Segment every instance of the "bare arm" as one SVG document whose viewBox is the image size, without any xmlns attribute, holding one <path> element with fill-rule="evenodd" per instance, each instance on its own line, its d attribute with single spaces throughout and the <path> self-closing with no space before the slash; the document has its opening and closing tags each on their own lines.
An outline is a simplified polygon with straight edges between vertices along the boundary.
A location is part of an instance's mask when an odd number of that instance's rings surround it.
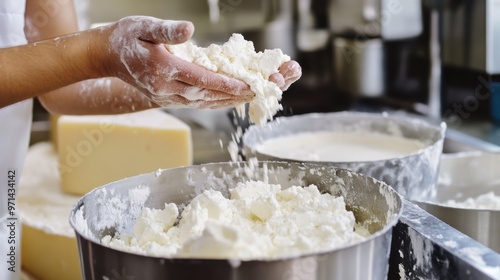
<svg viewBox="0 0 500 280">
<path fill-rule="evenodd" d="M 88 42 L 88 34 L 77 36 L 69 36 L 59 41 L 44 41 L 17 47 L 0 49 L 0 78 L 1 90 L 0 107 L 15 103 L 70 84 L 86 79 L 98 77 L 87 61 L 88 53 L 85 46 Z M 57 45 L 58 43 L 65 44 L 65 49 L 63 53 Z M 66 63 L 69 59 L 73 63 Z"/>
<path fill-rule="evenodd" d="M 39 99 L 46 109 L 53 113 L 62 114 L 96 114 L 119 113 L 145 109 L 158 106 L 151 102 L 138 90 L 117 78 L 98 78 L 79 82 L 39 95 Z M 51 1 L 52 9 L 46 9 L 47 1 L 35 0 L 27 0 L 26 15 L 26 26 L 25 30 L 26 36 L 29 42 L 35 42 L 68 34 L 78 32 L 78 25 L 73 3 L 73 1 Z M 37 20 L 36 15 L 48 15 L 48 21 L 43 21 Z M 49 15 L 47 11 L 51 11 Z"/>
<path fill-rule="evenodd" d="M 163 107 L 183 107 L 206 108 L 232 107 L 250 100 L 254 94 L 250 92 L 249 87 L 241 81 L 223 76 L 177 58 L 164 48 L 162 44 L 174 44 L 183 42 L 190 38 L 193 32 L 193 26 L 190 22 L 167 21 L 145 17 L 128 17 L 108 26 L 42 41 L 40 40 L 68 33 L 77 29 L 72 2 L 68 1 L 56 8 L 45 24 L 36 26 L 36 15 L 43 10 L 42 5 L 47 1 L 37 0 L 28 0 L 26 12 L 28 26 L 27 35 L 30 42 L 39 41 L 25 46 L 0 50 L 0 84 L 5 85 L 0 90 L 0 107 L 31 97 L 40 96 L 43 104 L 52 112 L 67 114 L 104 113 L 117 113 L 137 110 L 154 106 L 150 101 Z M 275 75 L 281 87 L 281 79 L 284 87 L 301 75 L 285 78 L 286 70 L 294 68 L 289 65 Z M 94 80 L 103 77 L 111 77 L 104 80 Z"/>
<path fill-rule="evenodd" d="M 193 31 L 192 25 L 187 22 L 169 22 L 151 18 L 139 17 L 126 19 L 103 28 L 62 36 L 77 31 L 77 25 L 72 1 L 54 1 L 49 9 L 45 6 L 48 2 L 41 0 L 28 0 L 26 10 L 26 35 L 30 43 L 26 46 L 0 50 L 0 71 L 4 70 L 9 75 L 1 75 L 0 82 L 5 86 L 0 89 L 0 107 L 31 97 L 39 96 L 42 103 L 51 112 L 69 114 L 104 113 L 120 113 L 159 106 L 213 108 L 235 106 L 250 99 L 253 95 L 245 84 L 238 80 L 226 78 L 182 62 L 176 62 L 163 47 L 163 43 L 178 43 L 189 39 Z M 198 89 L 200 100 L 191 100 L 183 97 L 184 91 Z M 157 104 L 150 102 L 157 94 L 162 95 Z M 49 16 L 42 23 L 39 18 L 40 14 Z M 171 73 L 175 66 L 182 73 Z"/>
<path fill-rule="evenodd" d="M 91 114 L 113 114 L 130 112 L 157 107 L 159 106 L 152 102 L 138 90 L 117 78 L 110 77 L 108 78 L 91 79 L 80 82 L 58 89 L 46 94 L 39 96 L 39 100 L 49 112 L 57 114 L 72 114 L 76 115 Z"/>
<path fill-rule="evenodd" d="M 22 100 L 40 95 L 43 104 L 57 113 L 83 114 L 88 113 L 118 113 L 142 109 L 154 106 L 139 91 L 116 78 L 107 78 L 95 80 L 86 80 L 99 77 L 92 68 L 86 46 L 91 34 L 83 33 L 78 35 L 73 35 L 56 40 L 42 41 L 24 46 L 5 49 L 0 50 L 0 78 L 1 90 L 0 107 L 6 106 Z M 61 52 L 58 44 L 67 45 Z M 70 59 L 72 63 L 65 63 Z"/>
</svg>

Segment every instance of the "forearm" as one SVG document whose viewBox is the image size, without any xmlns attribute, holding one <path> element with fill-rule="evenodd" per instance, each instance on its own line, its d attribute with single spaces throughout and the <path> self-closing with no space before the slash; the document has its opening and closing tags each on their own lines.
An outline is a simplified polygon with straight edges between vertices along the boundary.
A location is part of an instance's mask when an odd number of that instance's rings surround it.
<svg viewBox="0 0 500 280">
<path fill-rule="evenodd" d="M 84 81 L 67 86 L 39 96 L 40 101 L 48 111 L 54 114 L 111 114 L 132 112 L 157 107 L 157 105 L 151 102 L 140 92 L 135 88 L 116 78 L 102 78 L 98 79 L 93 79 Z"/>
<path fill-rule="evenodd" d="M 86 32 L 38 42 L 22 46 L 10 48 L 0 49 L 0 108 L 17 102 L 26 99 L 84 80 L 98 77 L 100 74 L 93 70 L 91 56 L 89 55 L 90 43 L 94 36 L 96 31 L 92 30 Z"/>
</svg>

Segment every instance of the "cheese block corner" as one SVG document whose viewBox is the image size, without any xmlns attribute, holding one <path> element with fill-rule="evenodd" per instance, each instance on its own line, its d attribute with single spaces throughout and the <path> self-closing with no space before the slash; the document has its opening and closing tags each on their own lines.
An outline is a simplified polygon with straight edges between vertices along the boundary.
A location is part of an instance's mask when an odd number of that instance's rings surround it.
<svg viewBox="0 0 500 280">
<path fill-rule="evenodd" d="M 50 114 L 49 117 L 49 122 L 50 126 L 49 128 L 50 132 L 49 137 L 50 141 L 54 146 L 57 150 L 57 123 L 59 116 L 59 115 Z"/>
<path fill-rule="evenodd" d="M 118 115 L 72 116 L 61 116 L 58 120 L 57 129 L 58 157 L 62 188 L 64 192 L 77 195 L 83 195 L 95 188 L 120 179 L 160 169 L 191 165 L 193 160 L 191 131 L 188 125 L 171 115 L 159 109 L 153 109 L 145 111 Z"/>
</svg>

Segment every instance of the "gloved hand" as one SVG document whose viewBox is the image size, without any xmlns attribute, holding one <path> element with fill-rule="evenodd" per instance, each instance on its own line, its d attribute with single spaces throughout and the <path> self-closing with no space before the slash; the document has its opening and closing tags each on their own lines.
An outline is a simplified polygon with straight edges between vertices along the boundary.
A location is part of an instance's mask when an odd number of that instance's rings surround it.
<svg viewBox="0 0 500 280">
<path fill-rule="evenodd" d="M 108 75 L 115 76 L 136 87 L 140 90 L 152 101 L 162 107 L 174 108 L 179 107 L 204 108 L 221 108 L 234 107 L 251 100 L 255 95 L 245 82 L 216 73 L 177 57 L 166 50 L 163 44 L 179 44 L 190 39 L 194 31 L 194 27 L 191 22 L 162 20 L 156 18 L 139 16 L 131 16 L 107 26 L 101 27 L 101 34 L 104 34 L 104 38 L 109 38 L 103 66 Z M 279 73 L 274 74 L 269 78 L 284 90 L 300 77 L 301 71 L 297 62 L 289 61 L 281 67 Z"/>
</svg>

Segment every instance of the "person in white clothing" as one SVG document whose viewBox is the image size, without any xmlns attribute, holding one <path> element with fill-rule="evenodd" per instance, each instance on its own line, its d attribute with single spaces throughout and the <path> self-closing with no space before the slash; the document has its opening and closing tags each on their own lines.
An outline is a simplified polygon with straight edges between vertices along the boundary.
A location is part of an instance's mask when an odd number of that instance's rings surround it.
<svg viewBox="0 0 500 280">
<path fill-rule="evenodd" d="M 0 244 L 0 280 L 19 279 L 21 268 L 19 250 L 20 227 L 16 212 L 16 191 L 29 141 L 33 97 L 38 97 L 42 105 L 50 112 L 56 114 L 112 114 L 129 112 L 157 107 L 177 107 L 216 108 L 233 107 L 248 101 L 254 96 L 248 85 L 239 80 L 223 76 L 177 58 L 166 50 L 163 44 L 176 44 L 188 40 L 195 30 L 191 22 L 184 21 L 170 21 L 140 16 L 128 17 L 106 26 L 79 32 L 73 2 L 69 0 L 2 0 L 0 4 Z M 301 76 L 301 67 L 294 61 L 288 61 L 281 66 L 278 72 L 269 78 L 284 90 Z M 201 100 L 184 97 L 183 93 L 194 88 L 208 92 Z"/>
</svg>

